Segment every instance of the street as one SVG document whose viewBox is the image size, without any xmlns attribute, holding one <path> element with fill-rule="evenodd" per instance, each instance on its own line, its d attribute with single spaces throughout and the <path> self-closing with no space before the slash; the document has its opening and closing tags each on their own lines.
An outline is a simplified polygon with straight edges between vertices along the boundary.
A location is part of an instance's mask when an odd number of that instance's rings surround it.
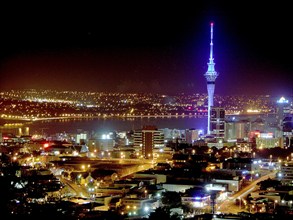
<svg viewBox="0 0 293 220">
<path fill-rule="evenodd" d="M 218 203 L 216 207 L 216 212 L 225 213 L 229 213 L 236 214 L 239 212 L 248 211 L 244 208 L 242 208 L 243 206 L 243 204 L 241 204 L 243 198 L 245 199 L 249 193 L 257 189 L 257 184 L 262 181 L 266 180 L 270 178 L 273 179 L 275 176 L 277 171 L 273 171 L 255 180 L 248 185 L 229 197 L 224 201 L 222 203 Z M 236 199 L 239 199 L 239 205 L 236 205 Z"/>
</svg>

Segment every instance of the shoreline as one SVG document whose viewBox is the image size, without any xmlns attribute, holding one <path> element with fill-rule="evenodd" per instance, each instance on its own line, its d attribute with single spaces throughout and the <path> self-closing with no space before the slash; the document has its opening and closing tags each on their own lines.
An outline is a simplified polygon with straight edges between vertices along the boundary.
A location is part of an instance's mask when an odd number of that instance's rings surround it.
<svg viewBox="0 0 293 220">
<path fill-rule="evenodd" d="M 28 117 L 22 118 L 21 117 L 15 118 L 8 117 L 6 118 L 0 118 L 0 120 L 5 121 L 25 121 L 30 122 L 46 120 L 50 120 L 69 119 L 98 119 L 117 118 L 203 118 L 208 116 L 204 114 L 201 115 L 183 114 L 180 115 L 178 114 L 175 115 L 141 115 L 121 116 L 62 116 L 56 117 L 36 118 L 26 118 Z M 277 113 L 246 113 L 244 114 L 228 114 L 224 115 L 229 117 L 234 116 L 262 116 L 267 115 L 265 116 L 274 115 Z"/>
<path fill-rule="evenodd" d="M 207 118 L 207 115 L 134 115 L 130 116 L 72 116 L 60 117 L 38 118 L 0 118 L 0 128 L 10 127 L 33 123 L 39 121 L 43 121 L 64 120 L 84 120 L 105 119 L 122 119 L 126 120 L 137 119 L 141 118 L 142 119 L 146 118 L 155 119 L 159 118 L 162 119 L 169 119 L 174 118 L 178 119 L 185 118 Z M 227 119 L 231 117 L 249 117 L 264 116 L 268 117 L 276 114 L 274 113 L 259 113 L 257 114 L 230 114 L 224 115 L 228 118 Z"/>
</svg>

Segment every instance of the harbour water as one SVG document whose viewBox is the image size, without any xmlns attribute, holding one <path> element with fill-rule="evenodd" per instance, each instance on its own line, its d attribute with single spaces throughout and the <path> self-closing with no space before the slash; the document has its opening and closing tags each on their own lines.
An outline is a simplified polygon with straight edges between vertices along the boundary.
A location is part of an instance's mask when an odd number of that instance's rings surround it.
<svg viewBox="0 0 293 220">
<path fill-rule="evenodd" d="M 30 130 L 30 134 L 34 134 L 36 133 L 43 134 L 68 133 L 91 132 L 100 133 L 115 131 L 127 131 L 140 129 L 146 125 L 153 125 L 160 129 L 166 128 L 173 129 L 201 129 L 205 133 L 207 129 L 207 116 L 203 116 L 199 117 L 144 117 L 122 118 L 99 118 L 77 119 L 60 119 L 35 121 L 28 124 Z M 275 115 L 233 115 L 231 116 L 226 116 L 226 120 L 248 120 L 253 121 L 259 118 L 267 122 L 275 120 Z"/>
<path fill-rule="evenodd" d="M 207 126 L 207 117 L 174 117 L 170 118 L 166 117 L 138 117 L 134 118 L 112 118 L 76 119 L 63 119 L 53 120 L 35 121 L 26 125 L 29 127 L 31 134 L 39 133 L 40 134 L 52 134 L 65 132 L 67 133 L 71 133 L 84 132 L 82 131 L 101 133 L 99 132 L 123 131 L 127 131 L 140 129 L 146 125 L 153 125 L 160 129 L 164 128 L 177 129 L 190 129 L 190 128 L 206 130 Z"/>
</svg>

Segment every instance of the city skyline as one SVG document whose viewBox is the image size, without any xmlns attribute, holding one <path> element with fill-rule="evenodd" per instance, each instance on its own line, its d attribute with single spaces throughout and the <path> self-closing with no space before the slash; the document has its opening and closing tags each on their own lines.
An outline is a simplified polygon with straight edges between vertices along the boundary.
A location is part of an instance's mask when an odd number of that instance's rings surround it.
<svg viewBox="0 0 293 220">
<path fill-rule="evenodd" d="M 203 73 L 206 72 L 209 55 L 209 24 L 212 20 L 215 24 L 214 32 L 217 37 L 214 41 L 214 56 L 216 63 L 215 67 L 220 76 L 217 80 L 215 94 L 219 95 L 248 94 L 271 94 L 277 96 L 292 96 L 292 80 L 290 76 L 292 72 L 291 59 L 287 54 L 292 50 L 291 35 L 287 30 L 290 24 L 289 7 L 284 4 L 256 3 L 252 5 L 248 2 L 234 4 L 223 2 L 210 1 L 193 5 L 186 3 L 180 3 L 164 5 L 142 4 L 104 5 L 95 6 L 90 4 L 71 5 L 67 8 L 56 7 L 51 5 L 37 7 L 37 10 L 28 6 L 14 8 L 7 6 L 1 15 L 2 33 L 3 40 L 0 45 L 0 90 L 17 89 L 50 89 L 88 91 L 176 93 L 183 92 L 190 93 L 206 93 L 206 81 Z"/>
</svg>

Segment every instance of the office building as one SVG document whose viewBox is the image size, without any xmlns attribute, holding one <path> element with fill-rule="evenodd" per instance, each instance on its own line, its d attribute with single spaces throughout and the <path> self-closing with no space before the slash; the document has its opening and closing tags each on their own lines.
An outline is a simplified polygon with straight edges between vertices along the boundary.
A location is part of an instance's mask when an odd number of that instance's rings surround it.
<svg viewBox="0 0 293 220">
<path fill-rule="evenodd" d="M 224 139 L 225 135 L 225 112 L 224 108 L 218 107 L 213 107 L 211 108 L 210 121 L 210 134 L 212 134 L 215 138 L 220 139 Z"/>
<path fill-rule="evenodd" d="M 134 147 L 137 152 L 141 154 L 144 158 L 151 159 L 153 158 L 153 152 L 164 148 L 164 133 L 160 130 L 158 130 L 156 126 L 145 126 L 140 130 L 138 130 L 134 131 Z"/>
</svg>

